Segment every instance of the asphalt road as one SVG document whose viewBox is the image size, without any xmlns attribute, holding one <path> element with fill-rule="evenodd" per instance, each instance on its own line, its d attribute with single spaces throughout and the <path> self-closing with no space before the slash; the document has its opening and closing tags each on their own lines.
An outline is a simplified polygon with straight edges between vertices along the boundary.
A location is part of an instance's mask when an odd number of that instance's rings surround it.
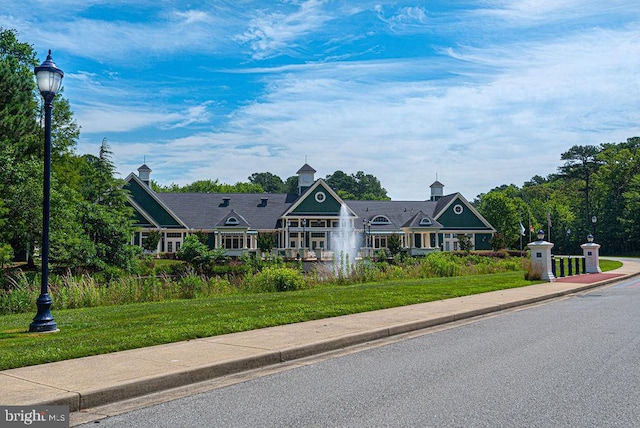
<svg viewBox="0 0 640 428">
<path fill-rule="evenodd" d="M 500 313 L 474 322 L 407 340 L 320 362 L 98 421 L 101 427 L 465 427 L 640 427 L 640 279 L 634 279 L 613 286 L 524 309 Z"/>
</svg>

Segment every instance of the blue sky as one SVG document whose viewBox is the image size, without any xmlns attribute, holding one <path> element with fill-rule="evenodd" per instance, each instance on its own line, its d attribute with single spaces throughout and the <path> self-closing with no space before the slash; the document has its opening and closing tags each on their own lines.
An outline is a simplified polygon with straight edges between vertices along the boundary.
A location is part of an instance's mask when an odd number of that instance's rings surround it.
<svg viewBox="0 0 640 428">
<path fill-rule="evenodd" d="M 217 179 L 227 184 L 246 180 L 254 172 L 272 172 L 286 180 L 307 161 L 321 178 L 339 169 L 349 174 L 360 171 L 377 176 L 394 200 L 428 199 L 430 185 L 437 177 L 445 186 L 445 193 L 460 192 L 469 199 L 502 184 L 521 185 L 535 175 L 555 174 L 562 153 L 572 146 L 624 141 L 640 133 L 640 5 L 637 0 L 479 0 L 428 1 L 294 0 L 175 1 L 69 0 L 0 0 L 0 27 L 17 29 L 21 41 L 31 43 L 43 61 L 49 48 L 56 63 L 65 73 L 63 86 L 82 131 L 77 152 L 96 154 L 103 137 L 110 143 L 117 169 L 123 177 L 145 162 L 153 169 L 152 178 L 163 184 L 185 184 L 201 179 Z"/>
</svg>

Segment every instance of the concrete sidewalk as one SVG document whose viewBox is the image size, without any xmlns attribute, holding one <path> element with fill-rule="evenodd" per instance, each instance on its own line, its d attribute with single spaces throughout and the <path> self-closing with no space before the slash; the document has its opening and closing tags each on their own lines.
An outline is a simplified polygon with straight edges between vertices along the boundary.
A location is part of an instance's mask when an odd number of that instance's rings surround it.
<svg viewBox="0 0 640 428">
<path fill-rule="evenodd" d="M 556 282 L 376 311 L 194 340 L 22 368 L 0 371 L 0 405 L 67 405 L 74 412 L 203 381 L 256 368 L 271 366 L 308 356 L 472 317 L 562 296 L 618 281 L 640 274 L 640 260 L 624 259 L 622 268 L 603 274 L 588 274 L 561 279 Z"/>
</svg>

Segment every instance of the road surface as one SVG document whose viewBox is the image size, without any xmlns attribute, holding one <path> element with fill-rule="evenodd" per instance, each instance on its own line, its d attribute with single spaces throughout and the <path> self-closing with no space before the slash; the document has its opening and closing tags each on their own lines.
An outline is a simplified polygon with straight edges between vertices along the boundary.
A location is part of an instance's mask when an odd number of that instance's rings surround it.
<svg viewBox="0 0 640 428">
<path fill-rule="evenodd" d="M 99 421 L 101 427 L 470 427 L 640 427 L 640 279 L 632 280 L 528 308 L 504 312 L 410 339 L 319 362 L 131 412 Z"/>
</svg>

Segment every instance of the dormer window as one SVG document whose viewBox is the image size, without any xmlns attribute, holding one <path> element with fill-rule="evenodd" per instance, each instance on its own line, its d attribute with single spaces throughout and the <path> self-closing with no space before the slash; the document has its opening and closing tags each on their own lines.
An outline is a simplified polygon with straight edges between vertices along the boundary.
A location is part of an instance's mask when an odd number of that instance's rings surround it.
<svg viewBox="0 0 640 428">
<path fill-rule="evenodd" d="M 419 223 L 420 226 L 428 226 L 432 225 L 432 223 L 431 219 L 425 217 L 421 219 Z"/>
<path fill-rule="evenodd" d="M 238 225 L 239 223 L 238 219 L 235 217 L 230 217 L 226 220 L 225 225 Z"/>
<path fill-rule="evenodd" d="M 377 215 L 379 216 L 375 216 L 371 221 L 372 224 L 376 224 L 381 225 L 385 224 L 390 224 L 391 222 L 387 217 L 382 215 Z"/>
</svg>

